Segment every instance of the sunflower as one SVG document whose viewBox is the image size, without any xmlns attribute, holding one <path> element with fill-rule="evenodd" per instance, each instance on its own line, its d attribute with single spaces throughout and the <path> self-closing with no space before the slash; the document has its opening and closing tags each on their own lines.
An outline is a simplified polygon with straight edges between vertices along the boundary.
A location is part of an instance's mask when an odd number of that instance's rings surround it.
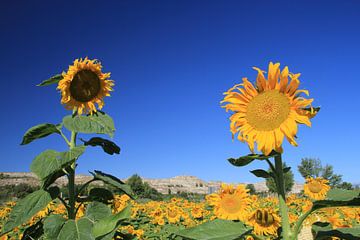
<svg viewBox="0 0 360 240">
<path fill-rule="evenodd" d="M 304 191 L 305 195 L 306 195 L 312 199 L 318 200 L 322 200 L 325 199 L 326 195 L 330 188 L 327 184 L 329 181 L 325 179 L 321 178 L 308 178 L 306 179 L 306 183 L 304 186 Z"/>
<path fill-rule="evenodd" d="M 292 145 L 297 146 L 295 139 L 297 131 L 297 124 L 304 124 L 311 126 L 310 118 L 316 116 L 317 110 L 310 106 L 314 99 L 306 99 L 300 96 L 301 93 L 308 95 L 308 90 L 298 90 L 300 74 L 293 74 L 289 72 L 288 67 L 286 67 L 280 72 L 280 63 L 274 64 L 270 61 L 267 79 L 265 77 L 263 71 L 255 67 L 254 68 L 258 73 L 255 86 L 245 78 L 243 78 L 243 83 L 234 86 L 224 93 L 225 97 L 221 103 L 228 103 L 222 106 L 222 107 L 233 112 L 230 118 L 230 127 L 233 137 L 237 134 L 237 138 L 241 141 L 247 143 L 251 151 L 254 152 L 254 144 L 257 143 L 257 149 L 267 155 L 273 150 L 282 153 L 282 143 L 285 136 Z"/>
<path fill-rule="evenodd" d="M 98 109 L 102 109 L 104 104 L 103 99 L 106 96 L 110 96 L 110 92 L 114 84 L 112 80 L 108 80 L 110 73 L 101 73 L 102 65 L 96 60 L 90 60 L 87 58 L 83 59 L 76 59 L 73 64 L 69 68 L 67 72 L 63 72 L 62 75 L 63 79 L 59 81 L 57 89 L 61 91 L 62 98 L 60 103 L 64 104 L 67 109 L 77 110 L 78 114 L 96 112 L 95 102 L 98 106 Z"/>
<path fill-rule="evenodd" d="M 214 213 L 219 219 L 236 220 L 242 220 L 246 219 L 248 213 L 249 207 L 250 201 L 251 203 L 250 197 L 248 193 L 249 189 L 246 189 L 244 185 L 238 185 L 236 188 L 231 185 L 227 185 L 223 184 L 219 194 L 211 194 L 211 198 L 207 198 L 209 205 L 214 206 Z"/>
<path fill-rule="evenodd" d="M 277 235 L 277 230 L 280 226 L 281 219 L 277 213 L 271 208 L 259 208 L 254 211 L 251 215 L 248 221 L 248 223 L 252 226 L 253 226 L 254 230 L 253 230 L 256 235 Z"/>
</svg>

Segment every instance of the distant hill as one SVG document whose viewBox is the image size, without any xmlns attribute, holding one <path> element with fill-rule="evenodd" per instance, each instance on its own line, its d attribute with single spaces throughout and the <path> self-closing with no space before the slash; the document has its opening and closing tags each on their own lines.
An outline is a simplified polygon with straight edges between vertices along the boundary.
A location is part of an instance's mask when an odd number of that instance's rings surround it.
<svg viewBox="0 0 360 240">
<path fill-rule="evenodd" d="M 217 191 L 220 187 L 222 181 L 211 181 L 207 182 L 198 178 L 194 176 L 174 176 L 176 177 L 168 178 L 155 179 L 147 178 L 142 178 L 144 182 L 147 182 L 150 186 L 154 188 L 158 191 L 165 194 L 172 193 L 183 192 L 187 192 L 203 194 L 208 194 Z M 26 183 L 30 185 L 35 186 L 39 185 L 39 181 L 36 176 L 32 173 L 26 172 L 2 172 L 0 175 L 0 186 L 13 185 L 17 185 L 21 183 Z M 92 179 L 92 176 L 87 175 L 77 174 L 75 180 L 76 184 L 82 184 Z M 264 192 L 268 191 L 265 181 L 264 182 L 250 183 L 254 185 L 256 192 Z M 303 188 L 303 184 L 295 183 L 292 190 L 292 193 L 299 193 Z M 66 185 L 67 181 L 66 177 L 60 177 L 56 182 L 57 185 L 62 186 Z M 249 183 L 231 183 L 234 184 L 251 184 Z M 126 181 L 126 178 L 121 180 Z"/>
</svg>

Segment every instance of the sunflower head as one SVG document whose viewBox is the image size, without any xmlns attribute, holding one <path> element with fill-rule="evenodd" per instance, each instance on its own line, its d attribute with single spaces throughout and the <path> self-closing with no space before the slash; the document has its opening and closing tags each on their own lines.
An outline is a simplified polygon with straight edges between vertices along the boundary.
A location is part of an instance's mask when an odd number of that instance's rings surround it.
<svg viewBox="0 0 360 240">
<path fill-rule="evenodd" d="M 248 223 L 254 227 L 254 233 L 257 235 L 277 235 L 277 230 L 280 226 L 280 222 L 281 220 L 278 214 L 271 208 L 258 208 L 251 214 Z"/>
<path fill-rule="evenodd" d="M 210 205 L 214 206 L 214 213 L 217 217 L 221 219 L 234 220 L 242 220 L 246 219 L 249 209 L 249 205 L 251 201 L 250 197 L 248 193 L 248 189 L 246 189 L 244 185 L 239 185 L 235 187 L 231 185 L 227 185 L 223 184 L 218 194 L 212 194 L 207 200 Z"/>
<path fill-rule="evenodd" d="M 86 58 L 84 59 L 76 59 L 72 65 L 70 65 L 68 71 L 62 73 L 63 79 L 59 81 L 57 89 L 61 91 L 61 103 L 64 104 L 67 109 L 76 110 L 78 114 L 87 113 L 92 113 L 97 111 L 95 104 L 95 102 L 100 110 L 104 106 L 103 98 L 106 96 L 110 96 L 110 91 L 112 91 L 113 81 L 108 79 L 110 77 L 110 73 L 105 73 L 101 72 L 102 66 L 97 60 L 91 60 Z"/>
<path fill-rule="evenodd" d="M 282 143 L 285 136 L 292 145 L 297 146 L 295 139 L 297 131 L 297 124 L 304 124 L 311 126 L 310 118 L 314 117 L 318 111 L 310 106 L 313 100 L 300 97 L 302 93 L 309 95 L 307 90 L 298 90 L 300 74 L 296 74 L 290 73 L 287 66 L 280 72 L 280 64 L 270 62 L 267 78 L 265 78 L 264 72 L 258 68 L 253 67 L 258 73 L 255 86 L 247 78 L 243 78 L 243 82 L 234 86 L 224 93 L 225 97 L 221 103 L 226 103 L 222 107 L 233 112 L 230 118 L 230 127 L 233 137 L 237 134 L 237 138 L 241 141 L 247 143 L 251 151 L 254 152 L 254 144 L 257 143 L 258 150 L 263 152 L 265 155 L 269 155 L 272 150 L 282 152 Z"/>
<path fill-rule="evenodd" d="M 311 177 L 306 179 L 306 182 L 304 186 L 304 194 L 311 198 L 312 199 L 318 200 L 322 200 L 325 199 L 327 193 L 330 189 L 330 186 L 328 186 L 328 180 L 321 178 L 311 178 Z"/>
</svg>

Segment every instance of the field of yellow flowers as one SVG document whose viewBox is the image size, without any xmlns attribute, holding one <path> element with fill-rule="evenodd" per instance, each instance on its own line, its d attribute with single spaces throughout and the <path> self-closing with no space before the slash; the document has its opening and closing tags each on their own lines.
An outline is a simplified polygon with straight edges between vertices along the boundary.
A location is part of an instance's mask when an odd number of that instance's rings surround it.
<svg viewBox="0 0 360 240">
<path fill-rule="evenodd" d="M 201 202 L 194 202 L 181 198 L 173 198 L 168 201 L 139 201 L 130 199 L 127 195 L 115 195 L 113 199 L 109 203 L 114 214 L 123 210 L 126 206 L 131 205 L 131 218 L 126 221 L 117 230 L 115 239 L 182 239 L 180 238 L 175 238 L 174 233 L 180 230 L 196 226 L 215 219 L 230 219 L 238 218 L 254 229 L 254 233 L 259 236 L 266 236 L 266 239 L 276 239 L 277 235 L 277 231 L 280 226 L 280 218 L 278 210 L 278 199 L 275 197 L 262 197 L 248 194 L 244 186 L 222 185 L 221 191 L 206 196 L 206 200 Z M 329 222 L 334 229 L 339 228 L 349 227 L 360 224 L 360 207 L 333 207 L 319 210 L 311 214 L 306 220 L 304 226 L 310 226 L 315 222 Z M 54 200 L 44 209 L 38 213 L 25 224 L 22 225 L 6 235 L 2 236 L 1 240 L 12 240 L 21 239 L 24 232 L 29 226 L 39 224 L 41 219 L 51 214 L 59 215 L 66 219 L 66 210 L 63 204 Z M 312 206 L 312 200 L 304 196 L 300 197 L 294 194 L 287 196 L 286 203 L 289 209 L 289 219 L 291 224 L 295 223 L 299 217 L 309 210 Z M 7 219 L 8 215 L 16 202 L 8 202 L 0 208 L 0 228 Z M 77 212 L 76 217 L 78 219 L 89 213 L 85 210 L 88 204 L 96 204 L 96 202 L 91 203 L 83 203 Z M 245 197 L 249 204 L 243 208 Z M 254 239 L 250 234 L 246 239 Z M 241 194 L 242 198 L 238 198 Z"/>
</svg>

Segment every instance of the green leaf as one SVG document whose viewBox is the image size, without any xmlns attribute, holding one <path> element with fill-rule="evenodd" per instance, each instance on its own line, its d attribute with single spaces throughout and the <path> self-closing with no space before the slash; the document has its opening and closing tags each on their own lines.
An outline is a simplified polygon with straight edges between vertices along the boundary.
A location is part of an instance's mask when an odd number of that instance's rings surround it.
<svg viewBox="0 0 360 240">
<path fill-rule="evenodd" d="M 111 232 L 116 228 L 117 228 L 120 222 L 127 219 L 131 216 L 131 206 L 130 204 L 126 207 L 120 212 L 114 215 L 109 216 L 102 219 L 95 223 L 92 230 L 92 233 L 95 238 L 103 236 Z"/>
<path fill-rule="evenodd" d="M 31 193 L 24 198 L 18 201 L 14 208 L 12 210 L 8 218 L 8 219 L 3 228 L 2 233 L 9 232 L 14 228 L 27 221 L 41 210 L 43 210 L 51 201 L 57 197 L 59 193 L 59 187 L 49 188 L 48 192 L 42 189 Z"/>
<path fill-rule="evenodd" d="M 43 183 L 53 174 L 57 173 L 72 164 L 85 150 L 86 146 L 79 146 L 75 147 L 69 151 L 65 152 L 58 152 L 54 150 L 47 150 L 38 155 L 33 161 L 30 167 L 31 171 L 36 174 Z M 49 183 L 47 181 L 47 186 Z M 56 179 L 52 180 L 55 181 Z"/>
<path fill-rule="evenodd" d="M 285 167 L 284 169 L 283 167 L 283 172 L 284 174 L 290 171 L 291 169 L 291 167 Z"/>
<path fill-rule="evenodd" d="M 104 188 L 98 188 L 94 187 L 96 188 L 92 188 L 89 193 L 89 199 L 92 201 L 97 201 L 105 203 L 109 203 L 110 201 L 114 199 L 112 192 Z"/>
<path fill-rule="evenodd" d="M 258 177 L 265 178 L 269 178 L 271 177 L 270 173 L 269 173 L 266 171 L 261 169 L 258 169 L 250 171 L 251 173 Z"/>
<path fill-rule="evenodd" d="M 96 221 L 95 222 L 100 220 L 111 215 L 111 209 L 106 205 L 100 202 L 93 201 L 95 202 L 90 203 L 87 207 L 85 216 L 94 221 Z"/>
<path fill-rule="evenodd" d="M 249 233 L 251 229 L 247 227 L 241 222 L 232 222 L 234 221 L 216 219 L 216 220 L 204 223 L 200 225 L 190 228 L 179 231 L 175 233 L 178 237 L 179 236 L 183 237 L 187 239 L 200 240 L 198 239 L 205 240 L 230 240 L 237 239 Z"/>
<path fill-rule="evenodd" d="M 280 154 L 278 152 L 272 151 L 268 156 L 261 154 L 251 154 L 237 158 L 238 159 L 231 158 L 227 160 L 233 165 L 239 167 L 245 166 L 255 160 L 265 160 L 276 156 Z"/>
<path fill-rule="evenodd" d="M 46 80 L 45 80 L 39 84 L 35 86 L 47 86 L 53 84 L 57 84 L 62 78 L 63 80 L 63 78 L 62 74 L 58 74 L 54 76 Z"/>
<path fill-rule="evenodd" d="M 133 199 L 134 199 L 134 194 L 130 186 L 128 185 L 127 185 L 119 179 L 109 174 L 104 173 L 100 171 L 95 170 L 94 173 L 90 172 L 94 177 L 96 180 L 100 180 L 104 182 L 105 183 L 109 184 L 123 192 Z"/>
<path fill-rule="evenodd" d="M 314 202 L 313 204 L 312 211 L 316 210 L 320 208 L 336 206 L 360 206 L 360 190 L 351 190 L 341 189 L 333 188 L 335 189 L 330 189 L 327 195 L 325 200 L 319 200 Z"/>
<path fill-rule="evenodd" d="M 312 230 L 314 237 L 314 239 L 323 239 L 331 237 L 337 237 L 341 239 L 353 240 L 357 240 L 360 239 L 360 225 L 354 226 L 351 228 L 341 228 L 333 229 L 330 223 L 321 222 L 317 222 L 312 225 Z"/>
<path fill-rule="evenodd" d="M 93 222 L 88 218 L 84 217 L 74 221 L 76 220 L 67 220 L 66 222 L 61 229 L 59 234 L 57 240 L 95 240 L 91 233 L 91 230 L 93 226 Z"/>
<path fill-rule="evenodd" d="M 45 123 L 46 124 L 40 124 L 33 127 L 27 130 L 23 137 L 23 139 L 20 145 L 25 145 L 37 139 L 46 137 L 47 136 L 54 133 L 60 134 L 60 132 L 57 125 Z"/>
<path fill-rule="evenodd" d="M 44 221 L 44 226 L 43 226 L 46 239 L 57 239 L 58 236 L 62 227 L 66 221 L 66 219 L 60 215 L 51 215 L 47 217 L 46 217 Z"/>
<path fill-rule="evenodd" d="M 101 146 L 105 152 L 111 155 L 115 154 L 113 153 L 119 154 L 120 152 L 120 147 L 115 144 L 114 142 L 98 137 L 94 137 L 89 140 L 90 141 L 85 141 L 82 139 L 81 139 L 84 143 L 85 146 L 89 146 L 87 145 L 94 146 Z"/>
<path fill-rule="evenodd" d="M 67 116 L 63 118 L 63 124 L 68 130 L 83 133 L 91 133 L 106 134 L 110 136 L 111 137 L 113 137 L 115 129 L 114 123 L 111 117 L 108 115 L 104 113 L 98 112 L 99 113 L 87 116 L 80 115 L 82 116 Z"/>
</svg>

